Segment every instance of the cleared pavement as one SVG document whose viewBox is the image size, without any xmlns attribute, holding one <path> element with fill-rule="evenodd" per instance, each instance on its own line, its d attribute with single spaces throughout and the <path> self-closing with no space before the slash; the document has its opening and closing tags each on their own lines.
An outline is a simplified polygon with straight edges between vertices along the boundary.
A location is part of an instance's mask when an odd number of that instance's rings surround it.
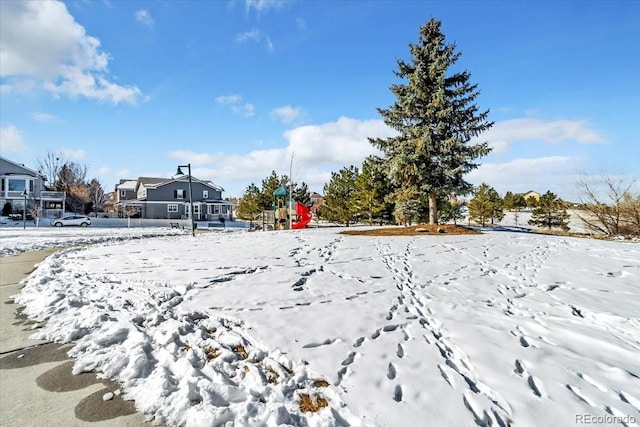
<svg viewBox="0 0 640 427">
<path fill-rule="evenodd" d="M 73 346 L 28 339 L 38 325 L 26 318 L 22 313 L 22 309 L 9 298 L 20 292 L 22 286 L 18 283 L 33 271 L 35 265 L 56 251 L 54 250 L 28 252 L 0 258 L 0 415 L 0 426 L 151 426 L 145 422 L 145 417 L 136 411 L 133 402 L 123 400 L 119 393 L 117 383 L 97 379 L 91 372 L 73 376 L 71 370 L 74 362 L 65 354 Z M 115 392 L 113 399 L 104 401 L 103 397 L 110 392 Z"/>
</svg>

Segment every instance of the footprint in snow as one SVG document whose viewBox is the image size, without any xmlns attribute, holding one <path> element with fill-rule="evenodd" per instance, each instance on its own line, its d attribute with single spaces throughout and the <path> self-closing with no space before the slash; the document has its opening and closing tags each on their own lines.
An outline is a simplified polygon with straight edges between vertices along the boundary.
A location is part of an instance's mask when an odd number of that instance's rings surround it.
<svg viewBox="0 0 640 427">
<path fill-rule="evenodd" d="M 542 383 L 540 379 L 532 375 L 531 374 L 528 378 L 528 382 L 529 386 L 535 395 L 541 398 L 547 397 L 546 396 L 546 394 L 542 386 Z"/>
<path fill-rule="evenodd" d="M 343 366 L 347 366 L 351 364 L 355 361 L 355 359 L 358 354 L 357 352 L 351 352 L 348 357 L 341 363 Z"/>
<path fill-rule="evenodd" d="M 403 390 L 401 385 L 396 385 L 393 398 L 396 402 L 401 402 L 403 398 Z"/>
<path fill-rule="evenodd" d="M 387 376 L 390 380 L 392 380 L 396 378 L 397 372 L 396 368 L 393 363 L 389 363 L 388 367 L 388 371 Z"/>
<path fill-rule="evenodd" d="M 587 396 L 585 396 L 581 389 L 579 387 L 568 384 L 566 386 L 567 390 L 568 389 L 580 400 L 586 404 L 592 407 L 596 407 L 595 406 Z"/>
</svg>

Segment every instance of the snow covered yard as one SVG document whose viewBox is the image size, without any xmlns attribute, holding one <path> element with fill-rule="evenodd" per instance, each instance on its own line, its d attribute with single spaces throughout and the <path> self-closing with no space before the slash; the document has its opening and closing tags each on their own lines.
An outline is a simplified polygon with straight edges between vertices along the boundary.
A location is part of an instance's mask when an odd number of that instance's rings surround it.
<svg viewBox="0 0 640 427">
<path fill-rule="evenodd" d="M 158 227 L 144 228 L 82 228 L 78 227 L 54 228 L 47 226 L 34 227 L 30 226 L 25 229 L 21 227 L 0 227 L 0 257 L 17 254 L 21 252 L 78 245 L 101 243 L 112 241 L 136 239 L 167 235 L 185 234 L 181 231 Z"/>
<path fill-rule="evenodd" d="M 640 250 L 638 244 L 501 232 L 463 236 L 369 237 L 339 235 L 335 229 L 310 229 L 301 231 L 256 233 L 239 232 L 168 236 L 131 241 L 110 239 L 99 245 L 65 250 L 49 258 L 31 275 L 16 302 L 27 305 L 26 314 L 48 322 L 34 336 L 57 341 L 75 341 L 76 372 L 95 370 L 121 382 L 126 396 L 136 401 L 137 408 L 170 425 L 243 425 L 508 426 L 565 426 L 592 420 L 601 425 L 638 425 L 640 414 Z"/>
</svg>

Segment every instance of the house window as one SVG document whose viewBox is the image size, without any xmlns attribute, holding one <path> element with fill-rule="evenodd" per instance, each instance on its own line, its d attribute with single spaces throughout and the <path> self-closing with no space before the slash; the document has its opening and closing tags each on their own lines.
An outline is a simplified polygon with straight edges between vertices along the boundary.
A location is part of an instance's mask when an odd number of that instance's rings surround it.
<svg viewBox="0 0 640 427">
<path fill-rule="evenodd" d="M 167 207 L 167 211 L 170 213 L 177 213 L 178 211 L 178 204 L 168 204 Z"/>
<path fill-rule="evenodd" d="M 185 190 L 183 189 L 177 189 L 175 190 L 174 191 L 174 198 L 177 199 L 185 199 Z"/>
<path fill-rule="evenodd" d="M 29 180 L 29 192 L 32 193 L 33 193 L 34 189 L 34 182 L 33 180 Z"/>
<path fill-rule="evenodd" d="M 120 197 L 122 198 L 126 197 L 126 190 L 120 190 Z"/>
<path fill-rule="evenodd" d="M 203 199 L 208 199 L 209 195 L 208 190 L 203 190 Z"/>
<path fill-rule="evenodd" d="M 26 188 L 26 181 L 23 179 L 9 179 L 8 182 L 8 190 L 10 191 L 21 192 L 25 190 Z"/>
</svg>

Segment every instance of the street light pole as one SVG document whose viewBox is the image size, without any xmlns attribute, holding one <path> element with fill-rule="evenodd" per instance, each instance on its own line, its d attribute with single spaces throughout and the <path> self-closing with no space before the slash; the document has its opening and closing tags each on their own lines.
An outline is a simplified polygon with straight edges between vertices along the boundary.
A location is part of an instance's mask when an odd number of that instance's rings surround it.
<svg viewBox="0 0 640 427">
<path fill-rule="evenodd" d="M 26 217 L 27 199 L 28 193 L 26 189 L 26 187 L 22 194 L 24 198 L 23 213 L 23 229 L 26 229 Z"/>
<path fill-rule="evenodd" d="M 187 165 L 179 165 L 176 175 L 180 176 L 183 175 L 181 168 L 186 166 L 188 169 L 188 184 L 189 192 L 190 212 L 191 226 L 192 236 L 195 237 L 195 225 L 194 216 L 193 203 L 192 186 L 191 167 L 189 162 Z"/>
</svg>

